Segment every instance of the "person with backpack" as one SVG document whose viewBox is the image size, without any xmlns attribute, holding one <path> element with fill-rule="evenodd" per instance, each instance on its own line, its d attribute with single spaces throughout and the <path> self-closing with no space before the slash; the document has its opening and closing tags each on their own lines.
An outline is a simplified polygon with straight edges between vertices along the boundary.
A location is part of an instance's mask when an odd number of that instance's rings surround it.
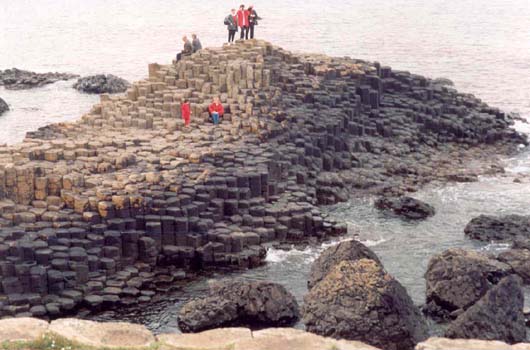
<svg viewBox="0 0 530 350">
<path fill-rule="evenodd" d="M 234 42 L 235 36 L 235 34 L 238 30 L 238 19 L 236 15 L 236 10 L 232 9 L 230 14 L 225 18 L 224 23 L 227 27 L 228 31 L 228 43 L 230 43 Z"/>
<path fill-rule="evenodd" d="M 249 25 L 248 30 L 250 33 L 250 39 L 253 39 L 254 37 L 254 27 L 258 25 L 258 20 L 262 18 L 260 18 L 255 10 L 253 5 L 252 5 L 248 7 L 249 19 Z"/>
<path fill-rule="evenodd" d="M 186 128 L 189 127 L 190 124 L 191 110 L 190 104 L 188 99 L 184 99 L 181 104 L 181 114 Z"/>
<path fill-rule="evenodd" d="M 248 39 L 249 18 L 249 14 L 248 10 L 245 10 L 245 5 L 241 4 L 239 10 L 237 13 L 238 25 L 241 31 L 240 38 L 241 39 Z"/>
</svg>

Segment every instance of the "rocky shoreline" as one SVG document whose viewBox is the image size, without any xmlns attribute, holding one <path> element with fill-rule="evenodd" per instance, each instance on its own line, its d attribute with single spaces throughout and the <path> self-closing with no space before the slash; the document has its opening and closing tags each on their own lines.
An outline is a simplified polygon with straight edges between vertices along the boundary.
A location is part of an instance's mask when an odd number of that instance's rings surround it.
<svg viewBox="0 0 530 350">
<path fill-rule="evenodd" d="M 511 129 L 511 117 L 473 97 L 423 77 L 363 61 L 314 55 L 296 55 L 265 42 L 253 40 L 219 49 L 206 49 L 180 62 L 167 65 L 150 64 L 148 79 L 133 84 L 123 96 L 101 95 L 101 102 L 75 123 L 56 124 L 29 133 L 21 144 L 0 148 L 0 316 L 56 318 L 82 308 L 97 310 L 125 305 L 144 305 L 174 282 L 190 278 L 198 270 L 250 268 L 263 263 L 266 242 L 308 242 L 346 233 L 346 226 L 323 215 L 317 206 L 336 203 L 357 194 L 401 195 L 434 180 L 447 181 L 472 178 L 480 173 L 500 171 L 492 156 L 512 153 L 527 140 Z M 207 122 L 206 105 L 217 94 L 228 109 L 222 124 L 216 128 Z M 182 128 L 179 104 L 184 97 L 191 101 L 193 115 L 191 131 Z"/>
<path fill-rule="evenodd" d="M 41 87 L 45 85 L 50 84 L 63 80 L 70 80 L 78 77 L 78 75 L 66 73 L 48 72 L 50 73 L 38 73 L 12 68 L 13 69 L 0 70 L 0 86 L 4 86 L 6 89 L 15 90 L 31 89 L 32 88 Z"/>
</svg>

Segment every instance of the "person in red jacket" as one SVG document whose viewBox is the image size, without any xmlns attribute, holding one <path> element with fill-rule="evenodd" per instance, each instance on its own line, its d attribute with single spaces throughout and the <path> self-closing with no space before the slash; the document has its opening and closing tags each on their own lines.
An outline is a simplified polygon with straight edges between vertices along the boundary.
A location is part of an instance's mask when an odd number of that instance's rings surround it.
<svg viewBox="0 0 530 350">
<path fill-rule="evenodd" d="M 249 19 L 249 11 L 245 9 L 245 5 L 240 5 L 239 11 L 237 12 L 238 26 L 239 26 L 241 30 L 240 39 L 248 39 Z"/>
<path fill-rule="evenodd" d="M 181 111 L 182 117 L 184 121 L 185 127 L 189 127 L 191 114 L 191 110 L 189 101 L 186 98 L 181 104 Z"/>
<path fill-rule="evenodd" d="M 223 117 L 224 113 L 224 108 L 220 101 L 219 97 L 214 97 L 213 101 L 210 105 L 208 109 L 213 122 L 216 126 L 219 122 L 219 118 Z"/>
</svg>

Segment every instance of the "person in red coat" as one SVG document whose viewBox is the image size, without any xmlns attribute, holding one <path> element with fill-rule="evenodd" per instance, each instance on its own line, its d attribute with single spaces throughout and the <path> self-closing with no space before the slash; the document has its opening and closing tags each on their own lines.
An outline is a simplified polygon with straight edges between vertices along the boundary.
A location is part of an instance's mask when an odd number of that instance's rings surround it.
<svg viewBox="0 0 530 350">
<path fill-rule="evenodd" d="M 249 11 L 245 9 L 245 5 L 240 5 L 239 11 L 237 12 L 238 26 L 239 26 L 241 30 L 240 39 L 248 39 L 249 19 Z"/>
<path fill-rule="evenodd" d="M 189 101 L 186 99 L 182 102 L 181 107 L 181 111 L 182 117 L 184 121 L 185 127 L 189 127 L 191 114 L 191 110 Z"/>
<path fill-rule="evenodd" d="M 213 101 L 209 106 L 208 110 L 214 124 L 217 125 L 219 122 L 219 118 L 223 117 L 224 113 L 224 108 L 220 101 L 219 97 L 214 97 Z"/>
</svg>

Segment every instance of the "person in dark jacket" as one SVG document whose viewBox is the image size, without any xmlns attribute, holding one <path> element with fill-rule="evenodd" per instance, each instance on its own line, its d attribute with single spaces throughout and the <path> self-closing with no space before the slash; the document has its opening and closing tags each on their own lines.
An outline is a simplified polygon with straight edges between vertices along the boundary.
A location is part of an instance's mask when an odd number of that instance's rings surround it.
<svg viewBox="0 0 530 350">
<path fill-rule="evenodd" d="M 258 20 L 261 19 L 258 15 L 253 6 L 252 4 L 248 9 L 249 17 L 249 26 L 248 28 L 250 39 L 253 39 L 254 37 L 254 32 L 255 28 L 254 27 L 258 25 Z"/>
<path fill-rule="evenodd" d="M 177 54 L 176 60 L 179 61 L 181 60 L 183 56 L 188 56 L 192 54 L 193 52 L 193 48 L 191 43 L 185 35 L 182 39 L 184 43 L 184 46 L 182 51 L 180 52 L 182 53 Z"/>
<path fill-rule="evenodd" d="M 239 27 L 241 31 L 240 38 L 241 39 L 248 39 L 248 32 L 249 24 L 248 19 L 249 21 L 249 15 L 248 10 L 245 9 L 245 5 L 240 5 L 239 11 L 237 12 L 238 24 Z"/>
<path fill-rule="evenodd" d="M 230 43 L 234 42 L 235 36 L 235 34 L 238 30 L 238 19 L 236 15 L 236 10 L 232 9 L 230 14 L 225 18 L 224 23 L 227 27 L 228 31 L 228 43 Z"/>
<path fill-rule="evenodd" d="M 202 45 L 199 39 L 196 34 L 192 34 L 192 47 L 193 53 L 194 53 L 202 49 Z"/>
</svg>

